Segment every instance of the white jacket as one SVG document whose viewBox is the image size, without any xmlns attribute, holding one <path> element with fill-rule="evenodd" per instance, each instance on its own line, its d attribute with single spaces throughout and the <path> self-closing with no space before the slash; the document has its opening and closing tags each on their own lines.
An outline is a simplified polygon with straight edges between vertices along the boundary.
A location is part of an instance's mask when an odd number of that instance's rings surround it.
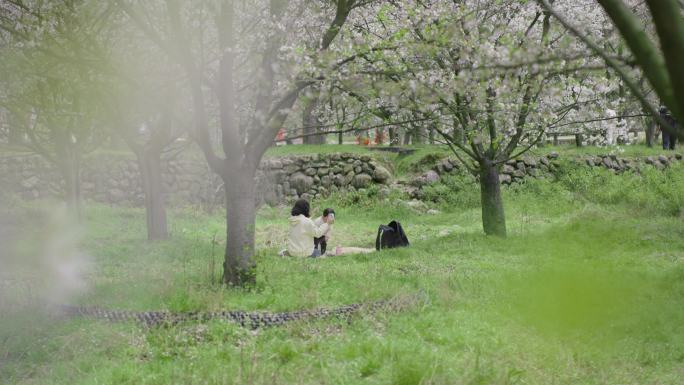
<svg viewBox="0 0 684 385">
<path fill-rule="evenodd" d="M 318 227 L 325 223 L 323 216 L 321 216 L 319 217 L 313 221 L 316 227 Z M 326 236 L 330 236 L 333 228 L 332 224 L 331 226 L 330 224 L 328 230 L 323 234 Z"/>
<path fill-rule="evenodd" d="M 288 252 L 291 256 L 302 257 L 308 257 L 313 253 L 314 247 L 314 238 L 323 236 L 329 229 L 329 225 L 326 223 L 316 226 L 312 220 L 302 215 L 290 217 L 290 229 L 287 248 Z"/>
</svg>

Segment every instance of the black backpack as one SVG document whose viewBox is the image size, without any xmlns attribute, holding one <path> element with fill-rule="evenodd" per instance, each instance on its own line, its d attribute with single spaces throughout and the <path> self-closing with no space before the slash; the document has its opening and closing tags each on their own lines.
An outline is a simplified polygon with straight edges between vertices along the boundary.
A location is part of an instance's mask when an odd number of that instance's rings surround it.
<svg viewBox="0 0 684 385">
<path fill-rule="evenodd" d="M 380 225 L 376 239 L 376 250 L 379 250 L 387 248 L 406 247 L 410 244 L 404 231 L 400 223 L 396 221 L 392 221 L 387 225 Z"/>
</svg>

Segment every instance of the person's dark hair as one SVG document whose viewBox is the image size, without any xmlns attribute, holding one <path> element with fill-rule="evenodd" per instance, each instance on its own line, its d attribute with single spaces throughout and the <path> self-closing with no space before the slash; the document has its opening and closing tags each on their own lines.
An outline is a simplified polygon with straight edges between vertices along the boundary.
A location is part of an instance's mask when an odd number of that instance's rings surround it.
<svg viewBox="0 0 684 385">
<path fill-rule="evenodd" d="M 323 210 L 323 216 L 326 217 L 330 214 L 335 214 L 335 213 L 334 209 L 330 208 L 327 208 Z"/>
<path fill-rule="evenodd" d="M 308 218 L 310 217 L 310 206 L 308 201 L 304 199 L 300 199 L 295 202 L 295 203 L 291 211 L 291 215 L 294 216 L 303 215 Z"/>
</svg>

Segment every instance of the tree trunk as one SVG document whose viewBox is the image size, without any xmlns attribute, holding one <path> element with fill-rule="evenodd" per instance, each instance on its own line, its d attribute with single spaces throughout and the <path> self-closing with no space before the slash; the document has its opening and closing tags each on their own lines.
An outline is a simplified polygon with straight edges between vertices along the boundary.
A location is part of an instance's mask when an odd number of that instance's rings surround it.
<svg viewBox="0 0 684 385">
<path fill-rule="evenodd" d="M 321 125 L 318 118 L 314 113 L 319 101 L 318 91 L 312 91 L 311 99 L 308 100 L 303 111 L 303 119 L 304 135 L 310 135 L 303 138 L 303 144 L 326 144 L 326 139 L 325 135 L 311 135 L 321 131 L 319 127 Z"/>
<path fill-rule="evenodd" d="M 80 155 L 79 150 L 76 146 L 69 142 L 70 139 L 67 133 L 61 132 L 55 139 L 57 167 L 62 175 L 64 183 L 65 202 L 69 212 L 76 220 L 80 221 L 82 217 L 81 175 L 80 174 Z"/>
<path fill-rule="evenodd" d="M 394 127 L 390 127 L 389 130 L 389 145 L 392 146 L 400 144 L 399 140 L 399 136 L 396 128 Z"/>
<path fill-rule="evenodd" d="M 158 240 L 168 238 L 167 218 L 164 197 L 161 164 L 161 151 L 149 148 L 136 153 L 140 170 L 141 180 L 145 196 L 145 202 L 148 240 Z"/>
<path fill-rule="evenodd" d="M 406 129 L 404 132 L 403 141 L 403 145 L 407 146 L 408 145 L 410 144 L 412 136 L 413 130 L 414 129 Z"/>
<path fill-rule="evenodd" d="M 73 214 L 76 219 L 80 221 L 82 217 L 82 204 L 81 185 L 80 166 L 78 160 L 72 156 L 71 159 L 66 159 L 62 167 L 65 186 L 65 200 L 69 211 Z"/>
<path fill-rule="evenodd" d="M 501 195 L 498 166 L 488 159 L 485 159 L 480 162 L 480 180 L 481 194 L 482 216 L 483 227 L 485 234 L 506 237 L 506 229 L 504 208 Z"/>
<path fill-rule="evenodd" d="M 384 129 L 382 128 L 377 128 L 375 131 L 375 142 L 377 145 L 381 145 L 384 144 Z"/>
<path fill-rule="evenodd" d="M 575 139 L 576 145 L 579 149 L 579 147 L 583 147 L 583 135 L 581 134 L 575 134 Z"/>
<path fill-rule="evenodd" d="M 414 132 L 412 136 L 412 143 L 415 144 L 421 144 L 425 143 L 425 135 L 426 135 L 424 126 L 420 122 L 419 125 L 414 128 Z"/>
<path fill-rule="evenodd" d="M 227 285 L 246 287 L 252 286 L 256 283 L 254 254 L 255 246 L 255 217 L 256 213 L 255 200 L 255 170 L 240 169 L 236 172 L 228 173 L 228 177 L 224 179 L 226 194 L 226 212 L 227 230 L 223 280 Z"/>
<path fill-rule="evenodd" d="M 648 119 L 645 132 L 646 139 L 646 143 L 647 147 L 652 148 L 654 144 L 655 140 L 655 128 L 656 124 L 654 119 Z"/>
<path fill-rule="evenodd" d="M 341 145 L 343 144 L 343 134 L 344 133 L 340 132 L 338 134 L 338 144 Z"/>
<path fill-rule="evenodd" d="M 553 134 L 553 146 L 558 146 L 559 144 L 559 135 L 557 134 Z"/>
</svg>

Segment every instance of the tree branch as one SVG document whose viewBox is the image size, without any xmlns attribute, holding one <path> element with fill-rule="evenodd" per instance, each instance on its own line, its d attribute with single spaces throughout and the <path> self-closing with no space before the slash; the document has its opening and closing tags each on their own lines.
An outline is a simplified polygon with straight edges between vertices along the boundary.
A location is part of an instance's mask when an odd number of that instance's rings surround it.
<svg viewBox="0 0 684 385">
<path fill-rule="evenodd" d="M 684 140 L 684 129 L 678 130 L 672 126 L 660 116 L 660 114 L 652 104 L 647 100 L 645 95 L 641 91 L 639 87 L 627 72 L 613 59 L 604 52 L 604 50 L 573 26 L 552 8 L 549 4 L 547 0 L 536 0 L 567 29 L 588 46 L 592 50 L 602 57 L 609 67 L 613 68 L 623 80 L 632 93 L 640 102 L 645 110 L 649 112 L 658 123 L 662 127 L 668 132 L 676 134 L 680 139 Z"/>
</svg>

